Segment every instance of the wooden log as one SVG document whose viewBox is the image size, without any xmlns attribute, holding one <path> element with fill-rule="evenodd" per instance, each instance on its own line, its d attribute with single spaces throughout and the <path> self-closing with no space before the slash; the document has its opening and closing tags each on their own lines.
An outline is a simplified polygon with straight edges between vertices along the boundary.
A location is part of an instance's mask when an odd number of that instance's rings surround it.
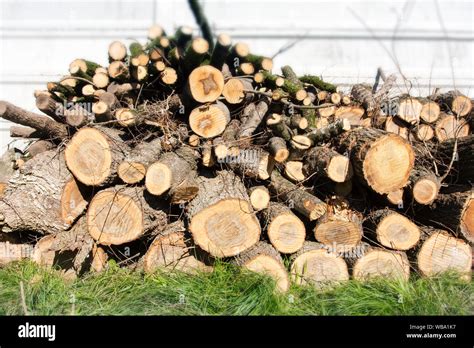
<svg viewBox="0 0 474 348">
<path fill-rule="evenodd" d="M 117 177 L 117 167 L 125 158 L 130 151 L 128 147 L 124 142 L 120 131 L 109 128 L 94 128 L 86 127 L 80 129 L 66 146 L 65 154 L 66 164 L 73 175 L 82 183 L 88 186 L 104 186 L 113 183 Z"/>
<path fill-rule="evenodd" d="M 270 137 L 268 144 L 269 152 L 272 156 L 277 162 L 282 163 L 289 157 L 289 151 L 287 148 L 286 143 L 284 139 L 279 137 L 272 137 L 271 139 Z"/>
<path fill-rule="evenodd" d="M 72 127 L 79 128 L 87 125 L 93 122 L 95 118 L 94 114 L 90 112 L 78 104 L 76 104 L 64 111 L 64 119 L 67 124 Z"/>
<path fill-rule="evenodd" d="M 425 206 L 421 206 L 416 209 L 416 213 L 414 217 L 416 220 L 426 224 L 436 226 L 443 229 L 448 229 L 457 235 L 458 237 L 463 238 L 472 243 L 474 242 L 474 194 L 472 190 L 468 190 L 461 192 L 456 192 L 448 194 L 439 194 L 436 200 L 433 204 Z"/>
<path fill-rule="evenodd" d="M 147 273 L 152 273 L 158 270 L 183 271 L 181 272 L 191 273 L 208 270 L 210 267 L 205 265 L 202 261 L 199 260 L 199 256 L 188 237 L 186 237 L 184 224 L 181 219 L 166 226 L 164 230 L 156 237 L 148 249 L 144 257 L 143 264 L 144 271 Z"/>
<path fill-rule="evenodd" d="M 109 57 L 109 61 L 121 61 L 125 59 L 127 55 L 127 50 L 126 46 L 122 43 L 118 41 L 113 41 L 109 46 L 108 51 Z"/>
<path fill-rule="evenodd" d="M 194 100 L 200 103 L 214 102 L 222 93 L 224 86 L 224 78 L 222 72 L 215 68 L 209 65 L 204 65 L 194 69 L 189 76 L 188 79 L 187 89 Z"/>
<path fill-rule="evenodd" d="M 361 126 L 363 123 L 365 115 L 365 111 L 362 107 L 355 105 L 351 105 L 353 106 L 341 106 L 336 109 L 334 113 L 335 118 L 338 119 L 347 119 L 352 126 Z"/>
<path fill-rule="evenodd" d="M 366 235 L 379 245 L 389 248 L 399 250 L 407 250 L 413 248 L 419 241 L 421 232 L 419 227 L 406 217 L 392 210 L 386 208 L 374 211 L 365 219 L 364 224 Z"/>
<path fill-rule="evenodd" d="M 326 177 L 335 182 L 339 182 L 342 183 L 352 178 L 352 169 L 349 158 L 340 154 L 328 147 L 320 146 L 310 149 L 306 154 L 303 168 L 303 172 L 305 176 L 317 175 Z"/>
<path fill-rule="evenodd" d="M 264 180 L 268 179 L 274 167 L 275 162 L 268 152 L 257 148 L 244 149 L 239 151 L 237 155 L 228 155 L 224 160 L 220 160 L 221 163 L 228 163 L 231 168 L 244 176 Z"/>
<path fill-rule="evenodd" d="M 312 221 L 317 219 L 326 213 L 326 204 L 319 199 L 302 188 L 297 186 L 284 178 L 275 169 L 271 174 L 270 190 L 277 195 L 279 199 L 285 201 L 295 210 L 307 218 Z"/>
<path fill-rule="evenodd" d="M 64 123 L 64 113 L 65 109 L 64 105 L 54 100 L 50 95 L 42 94 L 36 97 L 36 105 L 38 109 L 44 113 L 49 116 L 54 120 L 61 123 Z"/>
<path fill-rule="evenodd" d="M 305 242 L 304 246 L 292 257 L 291 274 L 292 281 L 299 285 L 310 284 L 324 286 L 349 280 L 349 274 L 347 265 L 343 258 L 336 253 L 319 243 L 313 242 Z"/>
<path fill-rule="evenodd" d="M 33 231 L 43 234 L 55 234 L 64 231 L 70 227 L 70 223 L 63 220 L 61 214 L 61 197 L 64 187 L 72 177 L 67 168 L 62 153 L 53 150 L 40 153 L 32 159 L 26 162 L 21 171 L 11 178 L 0 202 L 0 212 L 3 218 L 2 225 L 2 232 Z"/>
<path fill-rule="evenodd" d="M 94 74 L 92 78 L 92 81 L 95 87 L 99 89 L 105 88 L 109 85 L 110 79 L 109 81 L 109 76 L 107 72 L 99 72 L 95 74 Z"/>
<path fill-rule="evenodd" d="M 464 116 L 468 115 L 471 111 L 473 107 L 472 102 L 469 98 L 465 96 L 458 91 L 449 91 L 449 92 L 435 96 L 435 101 L 446 111 L 451 111 L 455 115 L 460 116 Z"/>
<path fill-rule="evenodd" d="M 147 169 L 152 163 L 158 159 L 161 152 L 161 139 L 157 138 L 149 142 L 143 142 L 136 145 L 133 149 L 119 165 L 117 171 L 119 177 L 125 184 L 135 184 L 141 182 L 145 177 Z"/>
<path fill-rule="evenodd" d="M 219 101 L 213 104 L 208 104 L 200 106 L 192 110 L 189 117 L 189 124 L 193 132 L 202 137 L 207 138 L 211 138 L 219 135 L 223 133 L 227 125 L 230 121 L 230 111 L 224 104 Z"/>
<path fill-rule="evenodd" d="M 367 112 L 368 114 L 372 114 L 376 109 L 378 107 L 370 86 L 366 84 L 357 84 L 352 87 L 351 92 L 351 96 L 355 101 L 359 102 L 362 106 Z"/>
<path fill-rule="evenodd" d="M 441 187 L 441 183 L 439 178 L 430 170 L 422 167 L 418 167 L 411 171 L 409 182 L 410 180 L 409 188 L 412 198 L 418 203 L 424 205 L 430 205 L 437 199 L 439 191 Z"/>
<path fill-rule="evenodd" d="M 420 119 L 425 122 L 428 123 L 432 123 L 436 121 L 439 117 L 440 113 L 440 109 L 439 105 L 435 102 L 428 99 L 421 98 L 423 99 L 419 99 L 422 104 L 422 108 L 420 114 Z"/>
<path fill-rule="evenodd" d="M 399 118 L 411 124 L 415 124 L 419 122 L 421 113 L 423 106 L 421 102 L 418 99 L 409 97 L 402 97 L 399 101 L 398 106 L 398 110 L 397 114 Z"/>
<path fill-rule="evenodd" d="M 156 196 L 160 196 L 169 191 L 170 196 L 179 195 L 181 202 L 187 196 L 186 202 L 195 197 L 199 189 L 197 182 L 186 181 L 190 175 L 195 178 L 197 166 L 195 153 L 193 149 L 189 147 L 183 146 L 173 152 L 167 152 L 162 155 L 159 160 L 150 165 L 146 173 L 145 186 L 149 193 Z"/>
<path fill-rule="evenodd" d="M 86 74 L 91 75 L 94 73 L 97 68 L 100 68 L 100 65 L 94 62 L 83 59 L 75 59 L 70 63 L 69 68 L 69 72 L 72 74 L 78 70 Z"/>
<path fill-rule="evenodd" d="M 0 101 L 0 117 L 4 119 L 18 124 L 36 129 L 43 134 L 47 134 L 49 138 L 56 139 L 65 139 L 68 135 L 68 131 L 65 125 L 61 124 L 45 116 L 33 113 L 25 110 L 5 101 Z"/>
<path fill-rule="evenodd" d="M 288 291 L 290 284 L 288 273 L 283 263 L 283 261 L 279 253 L 268 243 L 261 241 L 237 256 L 233 261 L 233 263 L 250 271 L 267 275 L 274 279 L 277 288 L 280 292 L 284 292 Z"/>
<path fill-rule="evenodd" d="M 130 79 L 130 73 L 129 69 L 125 63 L 121 61 L 114 61 L 109 65 L 108 69 L 108 73 L 109 77 L 117 81 L 126 81 Z"/>
<path fill-rule="evenodd" d="M 252 206 L 255 211 L 260 211 L 267 208 L 269 206 L 270 200 L 270 195 L 268 189 L 264 186 L 254 186 L 249 189 L 249 196 L 250 202 Z"/>
<path fill-rule="evenodd" d="M 29 145 L 27 150 L 29 157 L 33 157 L 37 155 L 46 151 L 52 150 L 56 148 L 56 144 L 46 140 L 37 140 Z"/>
<path fill-rule="evenodd" d="M 395 117 L 389 116 L 388 118 L 387 116 L 384 126 L 384 130 L 388 132 L 396 134 L 406 139 L 408 138 L 408 132 L 409 134 L 408 128 L 405 127 L 405 124 Z"/>
<path fill-rule="evenodd" d="M 162 230 L 167 224 L 167 215 L 162 209 L 157 201 L 153 199 L 141 187 L 116 186 L 101 191 L 95 195 L 90 204 L 87 213 L 87 227 L 90 234 L 99 244 L 106 245 L 119 245 L 136 240 L 152 230 L 157 231 Z"/>
<path fill-rule="evenodd" d="M 307 178 L 306 177 L 303 171 L 303 162 L 297 161 L 288 161 L 284 164 L 285 166 L 284 175 L 289 179 L 294 182 L 299 182 L 303 181 Z"/>
<path fill-rule="evenodd" d="M 474 152 L 474 135 L 470 135 L 462 138 L 446 140 L 433 150 L 433 155 L 437 160 L 441 161 L 445 168 L 448 168 L 453 158 L 455 159 L 452 168 L 448 174 L 451 181 L 462 184 L 468 184 L 469 182 L 473 182 L 474 174 L 474 158 L 472 155 Z"/>
<path fill-rule="evenodd" d="M 254 214 L 245 188 L 240 179 L 230 172 L 222 171 L 214 178 L 201 178 L 198 195 L 188 204 L 187 216 L 190 221 L 189 229 L 193 236 L 194 242 L 201 248 L 215 257 L 225 257 L 234 256 L 253 246 L 260 238 L 260 225 Z"/>
<path fill-rule="evenodd" d="M 165 31 L 164 30 L 160 25 L 156 24 L 155 24 L 150 27 L 149 27 L 147 35 L 148 39 L 153 40 L 159 38 L 164 35 L 165 35 Z"/>
<path fill-rule="evenodd" d="M 442 142 L 451 139 L 463 137 L 469 135 L 470 129 L 469 123 L 468 123 L 463 119 L 459 119 L 455 116 L 442 113 L 439 120 L 437 122 L 435 128 L 435 135 L 439 142 Z"/>
<path fill-rule="evenodd" d="M 329 124 L 325 128 L 317 129 L 312 129 L 304 135 L 311 140 L 312 144 L 317 144 L 328 141 L 346 131 L 350 130 L 350 123 L 345 119 L 341 119 Z"/>
<path fill-rule="evenodd" d="M 225 34 L 218 34 L 216 44 L 212 52 L 210 63 L 212 66 L 221 71 L 230 52 L 231 44 L 231 39 L 229 35 Z"/>
<path fill-rule="evenodd" d="M 250 107 L 244 112 L 247 112 L 248 116 L 245 121 L 242 122 L 240 129 L 239 138 L 244 139 L 251 140 L 249 139 L 257 128 L 262 122 L 264 118 L 268 111 L 269 100 L 265 98 L 254 104 L 254 108 Z"/>
<path fill-rule="evenodd" d="M 290 208 L 283 204 L 271 202 L 268 208 L 264 213 L 266 221 L 268 238 L 275 249 L 284 254 L 290 254 L 299 250 L 303 245 L 306 235 L 306 231 L 304 223 L 293 213 L 292 213 Z"/>
<path fill-rule="evenodd" d="M 363 243 L 363 246 L 359 246 L 352 251 L 344 255 L 347 262 L 352 271 L 352 277 L 356 280 L 361 281 L 365 281 L 377 278 L 390 278 L 408 281 L 410 274 L 410 265 L 407 256 L 404 252 L 400 251 L 387 250 L 369 246 Z"/>
<path fill-rule="evenodd" d="M 363 232 L 361 214 L 349 208 L 348 202 L 339 198 L 334 198 L 327 205 L 327 212 L 317 220 L 314 230 L 314 234 L 317 241 L 332 247 L 334 251 L 342 252 L 349 251 L 359 244 L 362 238 Z"/>
<path fill-rule="evenodd" d="M 11 126 L 10 129 L 10 137 L 15 138 L 35 139 L 47 137 L 47 135 L 42 133 L 35 129 L 30 127 L 16 126 Z"/>
<path fill-rule="evenodd" d="M 425 276 L 435 276 L 448 271 L 455 271 L 470 278 L 472 262 L 472 249 L 465 241 L 451 236 L 448 232 L 425 227 L 423 230 L 423 242 L 421 246 L 412 252 L 415 258 L 418 271 Z"/>
<path fill-rule="evenodd" d="M 332 84 L 325 82 L 320 78 L 316 76 L 310 75 L 307 75 L 300 77 L 299 80 L 304 83 L 310 84 L 319 89 L 330 92 L 336 92 L 336 86 Z"/>
<path fill-rule="evenodd" d="M 71 225 L 83 214 L 87 207 L 92 197 L 92 193 L 91 190 L 78 182 L 72 176 L 64 185 L 62 189 L 60 200 L 60 204 L 61 218 L 67 224 Z"/>
<path fill-rule="evenodd" d="M 239 104 L 253 97 L 248 91 L 252 91 L 253 87 L 251 82 L 252 81 L 246 78 L 232 78 L 227 80 L 224 86 L 222 93 L 226 101 L 230 104 Z"/>
<path fill-rule="evenodd" d="M 209 41 L 199 37 L 192 40 L 190 44 L 186 49 L 183 64 L 185 69 L 188 74 L 193 70 L 198 67 L 208 54 L 209 46 Z"/>
<path fill-rule="evenodd" d="M 360 181 L 376 192 L 382 194 L 391 192 L 404 187 L 408 182 L 409 176 L 414 164 L 414 152 L 411 146 L 402 138 L 394 134 L 387 133 L 383 131 L 371 128 L 359 128 L 346 133 L 341 136 L 342 151 L 348 151 L 350 156 L 354 172 Z"/>
<path fill-rule="evenodd" d="M 429 141 L 433 139 L 434 135 L 434 130 L 431 125 L 424 124 L 420 124 L 416 129 L 415 134 L 416 138 L 420 141 Z"/>
</svg>

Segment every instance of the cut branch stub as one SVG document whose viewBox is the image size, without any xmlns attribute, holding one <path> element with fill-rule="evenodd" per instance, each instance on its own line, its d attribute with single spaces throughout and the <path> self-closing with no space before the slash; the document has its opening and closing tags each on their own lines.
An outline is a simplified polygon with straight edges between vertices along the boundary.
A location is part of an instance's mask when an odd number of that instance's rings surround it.
<svg viewBox="0 0 474 348">
<path fill-rule="evenodd" d="M 167 214 L 156 205 L 156 201 L 145 192 L 143 188 L 135 187 L 118 186 L 103 190 L 94 196 L 87 212 L 87 225 L 89 233 L 99 244 L 106 245 L 118 245 L 133 241 L 139 238 L 151 230 L 162 229 L 167 225 Z"/>
<path fill-rule="evenodd" d="M 188 88 L 193 99 L 201 103 L 215 102 L 222 93 L 224 86 L 224 78 L 222 72 L 209 65 L 204 65 L 193 70 L 189 76 L 187 89 Z"/>
<path fill-rule="evenodd" d="M 108 128 L 81 128 L 73 137 L 66 147 L 65 153 L 65 157 L 68 168 L 79 181 L 84 184 L 90 186 L 103 186 L 111 183 L 117 178 L 117 167 L 124 159 L 129 150 L 127 146 L 120 137 L 121 133 L 116 130 Z"/>
<path fill-rule="evenodd" d="M 303 245 L 306 235 L 305 225 L 296 215 L 291 212 L 290 208 L 282 204 L 272 202 L 265 212 L 265 216 L 268 223 L 267 230 L 267 234 L 271 243 L 279 252 L 287 254 L 293 253 L 299 250 Z"/>
<path fill-rule="evenodd" d="M 187 214 L 190 221 L 189 228 L 195 243 L 204 250 L 216 257 L 225 257 L 234 256 L 244 251 L 253 245 L 259 240 L 261 228 L 250 204 L 246 190 L 241 180 L 231 172 L 222 171 L 214 178 L 201 178 L 198 195 L 189 203 Z"/>
<path fill-rule="evenodd" d="M 217 102 L 214 104 L 201 106 L 192 110 L 188 120 L 192 131 L 204 138 L 211 138 L 223 133 L 230 120 L 230 113 L 227 107 L 222 102 Z"/>
<path fill-rule="evenodd" d="M 359 128 L 345 134 L 341 138 L 343 149 L 349 151 L 352 165 L 355 173 L 362 182 L 376 192 L 382 194 L 391 192 L 404 187 L 408 182 L 409 176 L 414 164 L 414 151 L 408 142 L 399 136 L 376 129 L 370 128 Z"/>
<path fill-rule="evenodd" d="M 291 268 L 291 279 L 298 284 L 313 284 L 321 286 L 329 285 L 334 283 L 346 281 L 349 279 L 348 267 L 344 259 L 321 244 L 314 242 L 305 242 L 303 247 L 292 257 L 293 261 Z"/>
</svg>

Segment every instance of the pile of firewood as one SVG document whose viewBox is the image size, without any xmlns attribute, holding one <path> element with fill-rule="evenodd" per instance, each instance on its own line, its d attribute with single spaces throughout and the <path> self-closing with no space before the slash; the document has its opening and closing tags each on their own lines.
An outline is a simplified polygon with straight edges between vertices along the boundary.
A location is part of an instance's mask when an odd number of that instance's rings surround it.
<svg viewBox="0 0 474 348">
<path fill-rule="evenodd" d="M 69 65 L 69 75 L 35 93 L 37 107 L 44 115 L 30 112 L 4 101 L 0 102 L 0 116 L 21 126 L 11 126 L 11 136 L 29 140 L 29 145 L 15 164 L 20 169 L 4 186 L 0 206 L 0 263 L 29 257 L 44 265 L 60 264 L 80 272 L 105 268 L 108 257 L 127 267 L 136 267 L 149 273 L 163 267 L 187 271 L 210 269 L 217 258 L 275 277 L 279 288 L 286 291 L 290 283 L 329 282 L 380 276 L 408 278 L 411 270 L 427 276 L 451 269 L 469 275 L 472 255 L 470 243 L 474 241 L 474 170 L 473 101 L 455 90 L 443 94 L 436 90 L 426 98 L 394 94 L 395 76 L 384 77 L 382 86 L 354 85 L 348 93 L 316 76 L 297 76 L 289 65 L 276 71 L 270 58 L 252 53 L 244 42 L 233 43 L 228 35 L 219 35 L 216 40 L 194 37 L 191 28 L 181 26 L 172 37 L 159 26 L 151 27 L 146 45 L 134 41 L 128 48 L 118 40 L 109 44 L 109 67 L 78 58 Z"/>
</svg>

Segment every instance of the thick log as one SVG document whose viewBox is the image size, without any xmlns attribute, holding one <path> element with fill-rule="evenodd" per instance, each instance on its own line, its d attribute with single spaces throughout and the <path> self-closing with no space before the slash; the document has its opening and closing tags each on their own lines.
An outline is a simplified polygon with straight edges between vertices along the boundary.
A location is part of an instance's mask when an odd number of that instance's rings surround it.
<svg viewBox="0 0 474 348">
<path fill-rule="evenodd" d="M 443 94 L 436 95 L 434 99 L 443 109 L 447 111 L 451 111 L 454 115 L 461 116 L 465 116 L 469 114 L 473 108 L 471 99 L 465 96 L 458 91 L 450 91 Z"/>
<path fill-rule="evenodd" d="M 208 104 L 200 106 L 192 110 L 189 119 L 189 125 L 193 132 L 204 138 L 211 138 L 219 135 L 223 133 L 227 125 L 230 121 L 230 111 L 224 104 L 219 101 L 213 104 Z"/>
<path fill-rule="evenodd" d="M 327 205 L 327 212 L 317 220 L 314 230 L 315 239 L 319 242 L 332 247 L 334 251 L 345 252 L 350 250 L 360 243 L 363 234 L 361 214 L 349 208 L 348 202 L 338 198 L 331 200 Z"/>
<path fill-rule="evenodd" d="M 432 123 L 436 121 L 439 117 L 440 113 L 440 109 L 439 105 L 435 102 L 428 99 L 420 99 L 420 100 L 422 104 L 422 108 L 420 114 L 420 119 L 425 122 L 428 123 Z"/>
<path fill-rule="evenodd" d="M 116 186 L 101 191 L 95 195 L 90 204 L 87 213 L 87 227 L 90 234 L 99 244 L 106 245 L 119 245 L 136 240 L 154 229 L 154 233 L 164 228 L 167 224 L 167 215 L 157 201 L 150 196 L 143 188 L 137 187 Z"/>
<path fill-rule="evenodd" d="M 288 273 L 283 263 L 283 261 L 279 253 L 268 243 L 261 241 L 237 256 L 233 261 L 233 263 L 250 271 L 267 275 L 273 278 L 276 283 L 277 289 L 281 292 L 285 292 L 289 289 L 290 283 Z"/>
<path fill-rule="evenodd" d="M 306 231 L 304 223 L 294 214 L 292 213 L 290 208 L 283 204 L 271 202 L 268 208 L 264 213 L 266 221 L 268 238 L 275 249 L 282 253 L 289 254 L 296 252 L 302 247 L 306 236 Z"/>
<path fill-rule="evenodd" d="M 195 243 L 204 250 L 216 257 L 223 257 L 234 256 L 248 249 L 259 240 L 261 229 L 258 221 L 254 214 L 245 188 L 240 179 L 230 172 L 222 171 L 214 178 L 201 178 L 198 195 L 188 204 L 187 215 L 190 221 L 189 228 Z"/>
<path fill-rule="evenodd" d="M 215 68 L 209 65 L 206 65 L 195 68 L 188 77 L 187 89 L 194 100 L 200 103 L 207 103 L 216 101 L 217 99 L 222 93 L 224 86 L 224 78 L 222 72 Z"/>
<path fill-rule="evenodd" d="M 290 207 L 312 221 L 317 219 L 326 213 L 326 204 L 319 199 L 302 188 L 297 186 L 284 178 L 275 170 L 271 174 L 270 190 L 277 195 L 279 199 L 288 203 Z"/>
<path fill-rule="evenodd" d="M 463 238 L 474 244 L 474 192 L 470 190 L 462 192 L 456 192 L 448 194 L 439 194 L 435 202 L 430 205 L 417 207 L 414 218 L 428 225 L 438 226 L 439 228 L 448 229 L 457 235 L 458 237 Z"/>
<path fill-rule="evenodd" d="M 411 253 L 414 257 L 418 271 L 425 276 L 435 276 L 448 271 L 455 271 L 470 278 L 472 262 L 472 248 L 464 241 L 454 237 L 444 230 L 438 230 L 431 228 L 423 227 L 423 242 L 420 247 L 415 250 Z"/>
<path fill-rule="evenodd" d="M 51 119 L 45 116 L 33 113 L 25 110 L 5 101 L 0 101 L 0 117 L 6 120 L 25 126 L 33 128 L 53 139 L 63 139 L 68 137 L 68 131 L 66 126 Z"/>
<path fill-rule="evenodd" d="M 66 146 L 65 155 L 66 162 L 69 169 L 78 180 L 82 183 L 89 186 L 104 186 L 113 183 L 117 177 L 117 169 L 119 165 L 130 151 L 128 147 L 121 138 L 122 134 L 120 131 L 109 128 L 92 128 L 86 127 L 80 129 Z"/>
<path fill-rule="evenodd" d="M 432 155 L 438 160 L 442 162 L 446 169 L 448 167 L 454 157 L 454 161 L 451 169 L 448 174 L 450 181 L 463 184 L 474 183 L 474 135 L 471 135 L 457 139 L 447 140 L 435 148 Z"/>
<path fill-rule="evenodd" d="M 326 177 L 335 182 L 341 183 L 351 179 L 353 173 L 349 158 L 340 154 L 328 147 L 319 146 L 313 148 L 308 151 L 304 161 L 303 172 L 305 176 L 317 175 Z"/>
<path fill-rule="evenodd" d="M 437 122 L 435 128 L 435 135 L 439 142 L 445 141 L 449 139 L 460 138 L 469 135 L 470 129 L 469 123 L 465 119 L 461 118 L 459 119 L 455 116 L 442 113 L 440 118 Z"/>
<path fill-rule="evenodd" d="M 360 128 L 346 133 L 341 136 L 342 151 L 347 151 L 350 155 L 352 165 L 355 173 L 359 180 L 374 191 L 381 194 L 388 193 L 404 187 L 408 182 L 409 176 L 414 164 L 414 152 L 411 146 L 402 138 L 394 134 L 387 133 L 380 130 L 369 128 Z"/>
<path fill-rule="evenodd" d="M 369 246 L 364 243 L 344 255 L 347 262 L 352 271 L 352 276 L 355 280 L 364 281 L 376 278 L 390 278 L 408 281 L 410 274 L 410 264 L 406 254 L 401 251 L 395 251 Z"/>
<path fill-rule="evenodd" d="M 55 234 L 70 228 L 72 221 L 66 221 L 62 218 L 61 199 L 65 186 L 72 177 L 67 168 L 62 153 L 51 150 L 37 155 L 25 164 L 21 171 L 11 178 L 4 192 L 0 206 L 0 212 L 3 218 L 2 224 L 4 232 L 27 231 L 34 231 L 44 234 Z"/>
<path fill-rule="evenodd" d="M 200 37 L 193 39 L 189 46 L 187 47 L 184 58 L 183 64 L 185 69 L 187 73 L 189 73 L 199 66 L 208 54 L 209 46 L 209 42 L 206 40 Z"/>
<path fill-rule="evenodd" d="M 419 227 L 406 217 L 390 209 L 382 209 L 373 212 L 368 216 L 364 222 L 365 231 L 367 236 L 371 237 L 375 241 L 382 246 L 393 249 L 400 250 L 407 250 L 413 248 L 418 243 L 421 233 Z"/>
<path fill-rule="evenodd" d="M 349 280 L 349 274 L 347 265 L 343 258 L 323 245 L 315 242 L 305 242 L 304 246 L 292 257 L 291 276 L 292 281 L 298 284 L 310 284 L 324 286 Z"/>
</svg>

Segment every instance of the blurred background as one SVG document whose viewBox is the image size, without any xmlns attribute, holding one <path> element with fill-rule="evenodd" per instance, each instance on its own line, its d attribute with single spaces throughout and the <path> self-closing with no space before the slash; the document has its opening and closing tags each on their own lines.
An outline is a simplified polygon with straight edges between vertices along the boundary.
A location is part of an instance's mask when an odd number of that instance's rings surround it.
<svg viewBox="0 0 474 348">
<path fill-rule="evenodd" d="M 469 0 L 439 1 L 429 0 L 415 1 L 364 0 L 358 1 L 342 0 L 320 1 L 270 0 L 202 0 L 203 7 L 215 33 L 229 33 L 235 41 L 246 41 L 254 53 L 274 57 L 275 72 L 279 73 L 279 67 L 289 63 L 298 74 L 310 73 L 321 76 L 326 80 L 347 87 L 356 82 L 373 82 L 379 66 L 387 73 L 402 73 L 410 82 L 409 86 L 399 77 L 400 90 L 416 95 L 426 95 L 436 86 L 446 90 L 455 88 L 472 97 L 474 53 L 474 2 Z M 94 1 L 72 0 L 21 0 L 2 0 L 0 4 L 0 98 L 32 111 L 37 111 L 33 94 L 34 89 L 45 89 L 46 82 L 55 81 L 68 72 L 68 65 L 74 58 L 85 58 L 106 65 L 108 44 L 114 40 L 121 40 L 127 44 L 135 40 L 145 43 L 148 27 L 155 23 L 162 25 L 169 33 L 181 25 L 188 25 L 198 30 L 186 0 L 171 1 L 165 0 L 98 0 Z M 4 151 L 10 142 L 8 122 L 0 120 L 0 152 Z"/>
</svg>

